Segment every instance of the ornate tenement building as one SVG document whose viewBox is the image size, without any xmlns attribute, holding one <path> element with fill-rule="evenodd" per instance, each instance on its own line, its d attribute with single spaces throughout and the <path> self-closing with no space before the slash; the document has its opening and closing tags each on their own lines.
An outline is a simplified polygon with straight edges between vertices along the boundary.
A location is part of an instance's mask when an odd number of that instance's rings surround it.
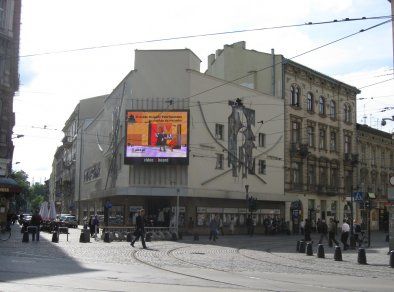
<svg viewBox="0 0 394 292">
<path fill-rule="evenodd" d="M 357 144 L 359 156 L 359 163 L 357 167 L 357 183 L 356 187 L 358 191 L 362 191 L 367 196 L 371 197 L 371 229 L 376 230 L 384 230 L 388 227 L 387 198 L 389 178 L 394 176 L 394 144 L 391 134 L 372 128 L 366 125 L 357 124 Z M 356 218 L 357 220 L 366 222 L 366 211 L 358 205 Z"/>
<path fill-rule="evenodd" d="M 341 220 L 349 209 L 346 202 L 346 195 L 350 194 L 351 188 L 356 177 L 354 168 L 357 164 L 356 139 L 356 95 L 361 92 L 356 88 L 302 65 L 273 53 L 269 54 L 245 49 L 245 42 L 240 42 L 232 45 L 225 45 L 224 48 L 209 56 L 207 74 L 222 78 L 262 92 L 267 93 L 284 100 L 284 116 L 277 117 L 284 120 L 284 129 L 277 129 L 284 131 L 285 140 L 284 155 L 284 184 L 289 214 L 295 228 L 301 218 L 309 218 L 313 220 L 320 218 L 334 217 Z"/>
<path fill-rule="evenodd" d="M 19 49 L 20 23 L 21 9 L 21 0 L 0 0 L 0 176 L 6 176 L 10 174 L 14 147 L 12 140 L 13 128 L 15 124 L 15 114 L 13 111 L 13 100 L 15 92 L 19 89 L 18 65 Z"/>
</svg>

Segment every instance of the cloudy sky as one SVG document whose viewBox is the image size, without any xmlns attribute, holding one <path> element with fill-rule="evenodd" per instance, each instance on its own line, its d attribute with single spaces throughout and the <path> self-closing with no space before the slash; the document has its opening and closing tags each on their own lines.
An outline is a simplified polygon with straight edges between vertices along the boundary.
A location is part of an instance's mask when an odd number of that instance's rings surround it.
<svg viewBox="0 0 394 292">
<path fill-rule="evenodd" d="M 135 49 L 173 49 L 188 48 L 198 55 L 203 62 L 201 68 L 205 72 L 207 56 L 224 45 L 244 40 L 248 49 L 267 52 L 274 48 L 276 53 L 290 58 L 387 20 L 381 19 L 342 22 L 320 25 L 295 27 L 152 42 L 142 42 L 176 37 L 254 29 L 268 27 L 345 19 L 386 16 L 390 15 L 390 3 L 386 0 L 285 0 L 279 1 L 257 0 L 234 1 L 230 0 L 200 1 L 170 0 L 166 1 L 156 0 L 135 1 L 125 0 L 23 0 L 22 7 L 20 62 L 20 89 L 14 99 L 14 110 L 16 114 L 15 134 L 24 134 L 23 138 L 15 139 L 14 164 L 14 169 L 27 171 L 30 181 L 42 182 L 50 176 L 53 156 L 63 137 L 62 128 L 80 99 L 110 93 L 128 72 L 133 69 Z M 358 97 L 357 121 L 390 132 L 394 131 L 394 122 L 389 122 L 383 129 L 380 125 L 381 118 L 394 116 L 394 110 L 381 111 L 394 105 L 393 57 L 391 23 L 387 23 L 299 57 L 295 61 L 361 89 L 362 93 Z M 74 50 L 92 47 L 96 49 Z"/>
</svg>

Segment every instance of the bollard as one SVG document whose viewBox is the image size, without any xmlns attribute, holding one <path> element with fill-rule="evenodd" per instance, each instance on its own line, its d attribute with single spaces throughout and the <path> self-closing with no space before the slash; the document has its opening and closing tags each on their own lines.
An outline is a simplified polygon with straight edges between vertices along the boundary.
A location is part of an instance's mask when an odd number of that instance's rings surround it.
<svg viewBox="0 0 394 292">
<path fill-rule="evenodd" d="M 172 232 L 171 237 L 172 235 L 172 241 L 177 241 L 178 240 L 176 232 Z"/>
<path fill-rule="evenodd" d="M 128 231 L 127 236 L 126 238 L 127 242 L 131 242 L 132 240 L 132 234 L 133 233 L 129 232 Z"/>
<path fill-rule="evenodd" d="M 85 243 L 85 237 L 84 230 L 81 230 L 81 232 L 79 242 Z"/>
<path fill-rule="evenodd" d="M 23 234 L 22 242 L 24 243 L 28 243 L 29 241 L 29 234 L 26 230 Z"/>
<path fill-rule="evenodd" d="M 153 233 L 150 232 L 146 233 L 145 240 L 147 242 L 151 242 L 152 238 L 152 234 Z"/>
<path fill-rule="evenodd" d="M 335 246 L 334 259 L 336 261 L 342 261 L 342 254 L 340 246 Z"/>
<path fill-rule="evenodd" d="M 304 241 L 300 241 L 300 245 L 299 250 L 300 253 L 305 253 L 306 251 L 306 246 Z"/>
<path fill-rule="evenodd" d="M 313 255 L 313 250 L 312 243 L 310 242 L 308 242 L 306 246 L 306 255 L 311 256 Z"/>
<path fill-rule="evenodd" d="M 323 244 L 318 244 L 318 248 L 317 255 L 318 258 L 325 258 L 325 255 L 324 248 Z"/>
<path fill-rule="evenodd" d="M 183 239 L 183 235 L 181 231 L 179 231 L 178 234 L 178 239 L 181 240 Z"/>
<path fill-rule="evenodd" d="M 55 230 L 52 234 L 52 242 L 57 243 L 59 242 L 59 236 L 57 232 Z"/>
<path fill-rule="evenodd" d="M 394 268 L 394 250 L 390 251 L 390 267 L 393 268 Z"/>
<path fill-rule="evenodd" d="M 367 264 L 366 255 L 365 249 L 363 248 L 359 248 L 358 251 L 358 263 L 361 264 L 365 264 L 363 265 Z"/>
<path fill-rule="evenodd" d="M 297 241 L 296 250 L 298 252 L 299 252 L 300 246 L 300 241 Z"/>
<path fill-rule="evenodd" d="M 199 241 L 199 235 L 196 233 L 194 233 L 194 241 Z"/>
<path fill-rule="evenodd" d="M 104 242 L 109 243 L 110 243 L 110 236 L 109 232 L 106 231 L 104 235 Z"/>
</svg>

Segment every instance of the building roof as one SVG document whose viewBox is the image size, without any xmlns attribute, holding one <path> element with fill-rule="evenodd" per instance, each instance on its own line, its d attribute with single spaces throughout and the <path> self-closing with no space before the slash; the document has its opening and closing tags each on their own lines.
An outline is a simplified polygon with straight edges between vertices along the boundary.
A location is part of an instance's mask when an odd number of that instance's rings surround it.
<svg viewBox="0 0 394 292">
<path fill-rule="evenodd" d="M 359 131 L 361 131 L 378 136 L 388 139 L 392 140 L 393 138 L 392 134 L 376 129 L 369 126 L 368 125 L 360 124 L 357 123 L 356 125 L 356 129 Z"/>
</svg>

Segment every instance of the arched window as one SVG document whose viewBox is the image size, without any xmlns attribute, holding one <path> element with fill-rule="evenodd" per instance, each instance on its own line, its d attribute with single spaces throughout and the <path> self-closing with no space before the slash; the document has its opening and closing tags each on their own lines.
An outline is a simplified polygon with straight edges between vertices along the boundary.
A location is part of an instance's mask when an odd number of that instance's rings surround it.
<svg viewBox="0 0 394 292">
<path fill-rule="evenodd" d="M 325 115 L 325 98 L 322 96 L 320 96 L 319 101 L 319 114 L 324 115 Z"/>
<path fill-rule="evenodd" d="M 307 95 L 307 111 L 312 112 L 314 111 L 314 101 L 313 94 L 310 92 L 308 92 Z"/>
<path fill-rule="evenodd" d="M 344 106 L 344 120 L 346 123 L 350 123 L 352 122 L 352 118 L 351 107 L 350 105 L 346 103 Z"/>
<path fill-rule="evenodd" d="M 330 117 L 333 119 L 337 118 L 336 117 L 336 105 L 335 101 L 331 100 L 330 103 Z"/>
<path fill-rule="evenodd" d="M 290 102 L 292 106 L 300 107 L 300 88 L 296 85 L 291 85 L 291 90 L 290 88 L 291 94 L 291 98 Z"/>
</svg>

